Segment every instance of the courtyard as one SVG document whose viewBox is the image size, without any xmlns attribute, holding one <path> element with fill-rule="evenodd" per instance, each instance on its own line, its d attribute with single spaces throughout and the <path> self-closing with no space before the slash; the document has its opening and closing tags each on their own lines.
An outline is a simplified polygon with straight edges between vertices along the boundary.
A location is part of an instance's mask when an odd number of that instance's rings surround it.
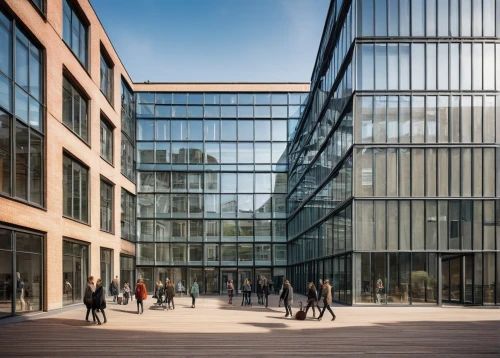
<svg viewBox="0 0 500 358">
<path fill-rule="evenodd" d="M 9 318 L 0 321 L 0 339 L 2 343 L 2 356 L 87 356 L 99 354 L 109 356 L 170 356 L 174 357 L 253 356 L 302 356 L 361 355 L 400 356 L 410 354 L 417 356 L 498 356 L 500 352 L 500 310 L 496 308 L 438 307 L 431 306 L 395 307 L 362 306 L 352 307 L 333 305 L 337 318 L 333 323 L 327 311 L 322 321 L 313 320 L 311 311 L 305 321 L 284 318 L 284 307 L 278 307 L 278 296 L 271 296 L 268 310 L 257 304 L 257 298 L 253 296 L 253 306 L 240 306 L 241 302 L 235 297 L 232 305 L 228 305 L 225 296 L 199 297 L 195 310 L 191 308 L 191 300 L 187 297 L 175 297 L 176 309 L 167 311 L 153 305 L 154 300 L 150 297 L 144 302 L 144 314 L 136 315 L 136 301 L 124 306 L 108 301 L 106 313 L 109 322 L 100 326 L 84 322 L 86 310 L 83 304 L 25 318 Z M 304 296 L 295 295 L 294 314 L 300 301 L 306 301 Z"/>
</svg>

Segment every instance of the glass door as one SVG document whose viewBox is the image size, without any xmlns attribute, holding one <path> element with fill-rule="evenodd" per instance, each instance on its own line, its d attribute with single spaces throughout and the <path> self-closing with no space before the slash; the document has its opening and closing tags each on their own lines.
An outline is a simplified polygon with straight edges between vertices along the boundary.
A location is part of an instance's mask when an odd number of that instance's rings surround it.
<svg viewBox="0 0 500 358">
<path fill-rule="evenodd" d="M 237 270 L 235 269 L 221 269 L 221 276 L 222 278 L 220 283 L 221 285 L 221 294 L 227 294 L 227 285 L 230 280 L 234 281 L 233 282 L 233 285 L 235 289 L 234 293 L 236 294 L 238 292 L 237 287 L 238 289 Z"/>
<path fill-rule="evenodd" d="M 219 294 L 220 292 L 219 287 L 219 269 L 215 268 L 205 268 L 205 293 L 208 294 Z"/>
<path fill-rule="evenodd" d="M 255 286 L 255 283 L 253 282 L 252 271 L 253 270 L 247 269 L 239 269 L 238 271 L 238 275 L 239 281 L 238 279 L 239 286 L 234 286 L 236 290 L 237 287 L 240 293 L 241 291 L 242 293 L 243 286 L 246 279 L 249 279 L 251 282 L 252 291 L 256 291 L 254 290 Z"/>
</svg>

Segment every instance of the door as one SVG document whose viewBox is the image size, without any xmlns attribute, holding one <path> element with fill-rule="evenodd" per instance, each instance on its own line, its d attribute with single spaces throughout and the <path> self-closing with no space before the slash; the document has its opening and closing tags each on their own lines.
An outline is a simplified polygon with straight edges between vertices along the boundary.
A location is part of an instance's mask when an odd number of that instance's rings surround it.
<svg viewBox="0 0 500 358">
<path fill-rule="evenodd" d="M 252 291 L 254 291 L 255 283 L 254 285 L 252 274 L 252 270 L 248 269 L 239 269 L 238 272 L 238 278 L 239 278 L 238 282 L 239 286 L 235 286 L 235 290 L 236 288 L 240 291 L 238 292 L 242 292 L 242 286 L 243 286 L 246 279 L 249 279 L 251 282 Z"/>
<path fill-rule="evenodd" d="M 474 262 L 472 255 L 458 255 L 460 256 L 444 255 L 442 261 L 442 300 L 445 302 L 461 304 L 469 303 L 473 303 L 473 284 Z"/>
<path fill-rule="evenodd" d="M 233 285 L 235 289 L 235 294 L 237 293 L 238 283 L 237 277 L 237 273 L 236 269 L 221 269 L 221 276 L 222 278 L 220 283 L 221 285 L 221 294 L 227 294 L 227 284 L 230 280 L 233 281 Z"/>
<path fill-rule="evenodd" d="M 220 293 L 219 282 L 219 269 L 213 268 L 205 268 L 205 293 L 208 294 L 218 294 Z"/>
</svg>

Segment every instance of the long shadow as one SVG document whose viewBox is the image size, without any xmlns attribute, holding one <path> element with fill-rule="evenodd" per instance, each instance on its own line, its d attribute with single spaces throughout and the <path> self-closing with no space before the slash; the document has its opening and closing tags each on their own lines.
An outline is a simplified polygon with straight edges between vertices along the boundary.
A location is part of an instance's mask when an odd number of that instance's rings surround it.
<svg viewBox="0 0 500 358">
<path fill-rule="evenodd" d="M 119 309 L 111 308 L 107 308 L 106 310 L 119 312 L 133 314 L 137 315 L 137 311 L 135 310 L 129 311 L 131 310 Z"/>
<path fill-rule="evenodd" d="M 400 357 L 406 355 L 419 357 L 443 356 L 460 357 L 500 356 L 500 320 L 490 321 L 459 322 L 455 321 L 410 321 L 374 324 L 363 326 L 341 326 L 336 322 L 325 324 L 320 323 L 318 328 L 295 329 L 300 322 L 280 323 L 246 323 L 249 327 L 268 328 L 263 332 L 250 332 L 236 329 L 230 333 L 211 332 L 207 333 L 196 333 L 187 331 L 163 332 L 159 327 L 152 329 L 146 325 L 140 329 L 130 330 L 110 324 L 99 326 L 69 319 L 49 317 L 49 318 L 15 324 L 0 329 L 0 342 L 9 342 L 2 345 L 2 357 L 18 356 L 63 356 L 90 355 L 89 347 L 94 347 L 97 341 L 100 347 L 113 347 L 109 355 L 124 356 L 144 356 L 146 346 L 148 356 L 165 355 L 176 357 L 208 357 L 237 356 L 254 357 L 260 354 L 273 357 L 290 356 L 302 357 L 311 355 L 324 357 L 354 355 L 371 355 Z M 321 347 L 321 349 L 311 350 L 311 347 Z"/>
</svg>

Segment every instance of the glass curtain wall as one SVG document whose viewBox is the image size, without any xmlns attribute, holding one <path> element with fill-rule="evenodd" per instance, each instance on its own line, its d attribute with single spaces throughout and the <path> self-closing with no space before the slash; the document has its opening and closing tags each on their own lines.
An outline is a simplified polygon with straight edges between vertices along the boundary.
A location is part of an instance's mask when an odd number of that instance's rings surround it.
<svg viewBox="0 0 500 358">
<path fill-rule="evenodd" d="M 238 287 L 243 279 L 256 277 L 255 268 L 269 279 L 275 266 L 286 267 L 286 208 L 288 160 L 286 151 L 289 132 L 292 133 L 303 109 L 302 104 L 306 96 L 299 93 L 136 93 L 137 111 L 137 168 L 138 172 L 137 193 L 137 263 L 140 272 L 156 281 L 161 277 L 172 279 L 186 288 L 197 278 L 202 293 L 220 293 L 226 289 L 227 279 L 232 279 Z"/>
<path fill-rule="evenodd" d="M 500 3 L 491 0 L 459 1 L 354 0 L 356 41 L 353 48 L 355 96 L 353 101 L 354 157 L 353 207 L 354 227 L 354 303 L 387 304 L 439 304 L 446 302 L 481 305 L 498 303 L 498 271 L 494 263 L 498 262 L 500 237 L 498 218 L 500 193 L 497 179 L 499 150 L 498 123 L 500 98 L 499 35 Z"/>
</svg>

